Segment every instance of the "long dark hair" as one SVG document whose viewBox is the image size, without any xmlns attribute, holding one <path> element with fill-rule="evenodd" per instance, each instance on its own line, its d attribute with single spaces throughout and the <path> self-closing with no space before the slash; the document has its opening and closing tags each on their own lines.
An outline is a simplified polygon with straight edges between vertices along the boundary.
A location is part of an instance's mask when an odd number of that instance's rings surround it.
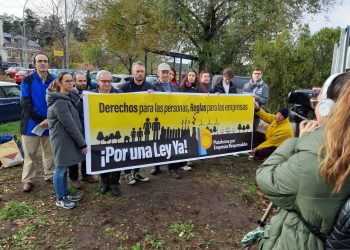
<svg viewBox="0 0 350 250">
<path fill-rule="evenodd" d="M 185 85 L 188 81 L 188 75 L 190 72 L 194 72 L 195 74 L 195 80 L 192 86 L 195 87 L 197 87 L 199 81 L 198 80 L 198 76 L 197 72 L 193 69 L 190 69 L 186 71 L 186 73 L 185 77 L 180 85 L 180 89 L 183 91 L 185 89 Z"/>
</svg>

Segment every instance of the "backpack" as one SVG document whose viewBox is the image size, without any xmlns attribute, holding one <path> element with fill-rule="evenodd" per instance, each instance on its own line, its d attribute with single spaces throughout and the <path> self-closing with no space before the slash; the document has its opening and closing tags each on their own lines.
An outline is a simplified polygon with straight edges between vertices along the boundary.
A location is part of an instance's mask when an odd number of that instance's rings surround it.
<svg viewBox="0 0 350 250">
<path fill-rule="evenodd" d="M 324 242 L 325 242 L 325 250 L 343 250 L 350 249 L 350 197 L 345 203 L 339 212 L 335 223 L 331 231 L 328 235 L 321 233 L 319 229 L 315 226 L 309 223 L 305 220 L 301 214 L 293 210 L 293 211 L 297 213 L 304 224 L 309 230 L 312 233 Z"/>
</svg>

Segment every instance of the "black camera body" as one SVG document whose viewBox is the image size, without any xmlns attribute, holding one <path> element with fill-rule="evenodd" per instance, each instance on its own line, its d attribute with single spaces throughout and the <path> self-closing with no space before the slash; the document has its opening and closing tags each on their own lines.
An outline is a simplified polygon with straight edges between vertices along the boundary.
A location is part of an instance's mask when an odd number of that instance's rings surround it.
<svg viewBox="0 0 350 250">
<path fill-rule="evenodd" d="M 311 120 L 315 118 L 314 110 L 311 106 L 310 101 L 311 98 L 316 98 L 320 92 L 316 90 L 305 89 L 298 89 L 288 94 L 287 101 L 289 103 L 294 105 L 291 109 L 290 116 L 290 121 L 294 122 L 298 124 L 303 120 L 307 119 Z"/>
</svg>

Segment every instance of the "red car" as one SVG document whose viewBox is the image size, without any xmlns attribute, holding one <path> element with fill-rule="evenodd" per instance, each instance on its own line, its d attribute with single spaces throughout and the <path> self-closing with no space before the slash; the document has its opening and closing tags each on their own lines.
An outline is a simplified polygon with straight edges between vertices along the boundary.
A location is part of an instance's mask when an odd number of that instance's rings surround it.
<svg viewBox="0 0 350 250">
<path fill-rule="evenodd" d="M 10 67 L 5 71 L 8 76 L 12 78 L 14 78 L 16 73 L 17 73 L 21 70 L 23 70 L 23 68 L 21 67 Z"/>
<path fill-rule="evenodd" d="M 31 73 L 34 69 L 25 69 L 21 70 L 17 73 L 16 73 L 14 78 L 17 84 L 21 84 L 22 80 Z"/>
</svg>

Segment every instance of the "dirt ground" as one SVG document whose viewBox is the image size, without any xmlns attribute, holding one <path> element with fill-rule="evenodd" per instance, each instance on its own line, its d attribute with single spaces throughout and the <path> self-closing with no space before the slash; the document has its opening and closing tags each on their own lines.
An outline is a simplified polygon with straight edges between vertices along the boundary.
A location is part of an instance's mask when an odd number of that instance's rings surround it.
<svg viewBox="0 0 350 250">
<path fill-rule="evenodd" d="M 173 179 L 164 171 L 159 176 L 149 176 L 149 168 L 141 170 L 144 174 L 151 177 L 151 181 L 147 183 L 138 183 L 133 186 L 126 185 L 123 174 L 121 180 L 121 186 L 122 196 L 113 198 L 110 193 L 99 195 L 99 184 L 85 184 L 80 192 L 82 199 L 74 209 L 70 210 L 60 209 L 55 206 L 55 198 L 52 183 L 48 183 L 43 180 L 41 164 L 37 162 L 38 173 L 35 182 L 34 190 L 29 193 L 22 193 L 21 180 L 21 166 L 0 170 L 0 249 L 120 249 L 241 249 L 240 240 L 245 233 L 257 226 L 256 221 L 263 213 L 264 206 L 256 190 L 255 181 L 255 170 L 261 162 L 252 162 L 247 160 L 247 156 L 230 157 L 196 161 L 193 170 L 187 172 L 181 171 L 183 178 L 179 180 Z"/>
</svg>

